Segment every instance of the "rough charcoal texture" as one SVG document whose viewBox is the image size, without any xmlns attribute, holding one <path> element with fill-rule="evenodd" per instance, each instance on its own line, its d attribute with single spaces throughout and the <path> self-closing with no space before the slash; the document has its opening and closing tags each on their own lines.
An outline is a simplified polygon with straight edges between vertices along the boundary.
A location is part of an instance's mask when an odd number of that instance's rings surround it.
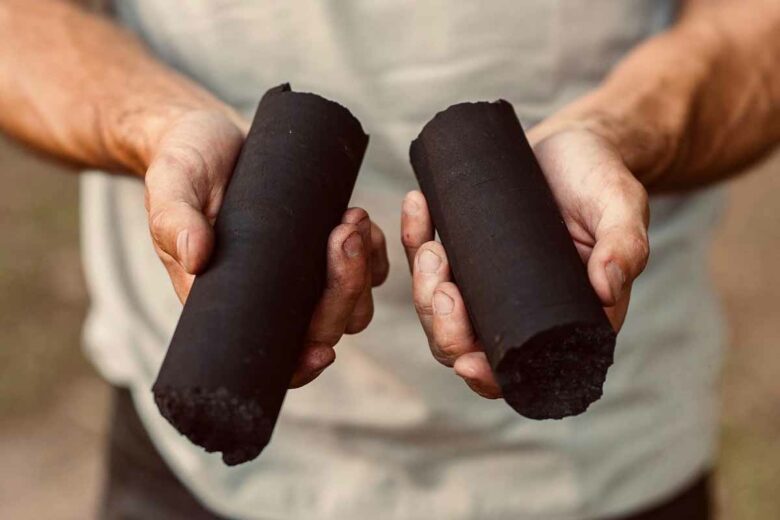
<svg viewBox="0 0 780 520">
<path fill-rule="evenodd" d="M 586 269 L 574 246 L 549 187 L 511 105 L 501 99 L 493 103 L 486 102 L 457 104 L 434 116 L 411 146 L 410 159 L 451 265 L 453 276 L 463 295 L 472 322 L 508 404 L 524 416 L 535 419 L 561 418 L 581 413 L 600 397 L 608 368 L 612 363 L 616 336 L 587 277 Z"/>
<path fill-rule="evenodd" d="M 287 84 L 268 91 L 263 97 L 236 166 L 215 226 L 216 243 L 213 257 L 207 270 L 196 278 L 153 389 L 155 400 L 163 416 L 181 433 L 210 452 L 219 451 L 228 466 L 255 459 L 270 440 L 315 305 L 322 292 L 325 280 L 327 239 L 347 207 L 368 140 L 359 122 L 342 106 L 313 94 L 292 92 Z"/>
</svg>

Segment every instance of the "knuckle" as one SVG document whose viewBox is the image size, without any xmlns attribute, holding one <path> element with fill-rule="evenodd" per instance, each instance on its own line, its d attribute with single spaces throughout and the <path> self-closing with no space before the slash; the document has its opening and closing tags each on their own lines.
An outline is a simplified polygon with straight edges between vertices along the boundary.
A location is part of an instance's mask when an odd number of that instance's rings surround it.
<svg viewBox="0 0 780 520">
<path fill-rule="evenodd" d="M 645 234 L 638 234 L 630 237 L 629 240 L 629 248 L 631 252 L 640 262 L 639 266 L 643 269 L 646 263 L 650 253 L 649 243 Z"/>
<path fill-rule="evenodd" d="M 608 177 L 605 182 L 604 188 L 609 192 L 611 196 L 619 199 L 630 200 L 636 200 L 637 197 L 641 197 L 644 189 L 640 182 L 632 175 L 628 172 L 621 171 Z"/>
<path fill-rule="evenodd" d="M 177 149 L 178 153 L 174 154 L 178 161 L 182 170 L 188 173 L 193 174 L 199 173 L 209 179 L 214 178 L 214 172 L 210 162 L 203 153 L 200 148 L 189 143 L 183 143 Z"/>
<path fill-rule="evenodd" d="M 365 278 L 362 273 L 358 273 L 353 270 L 348 270 L 344 269 L 335 277 L 331 287 L 339 292 L 343 298 L 350 300 L 358 298 L 364 289 L 365 283 Z"/>
<path fill-rule="evenodd" d="M 153 238 L 156 242 L 161 243 L 164 234 L 166 230 L 166 223 L 169 212 L 168 208 L 163 207 L 163 208 L 154 209 L 149 212 L 149 228 Z"/>
<path fill-rule="evenodd" d="M 414 306 L 418 315 L 427 317 L 433 315 L 433 305 L 429 302 L 425 302 L 419 299 L 415 299 Z"/>
<path fill-rule="evenodd" d="M 192 168 L 190 163 L 183 158 L 181 154 L 170 152 L 158 155 L 154 160 L 151 169 L 155 170 L 164 171 L 162 172 L 177 170 L 175 171 L 189 172 Z"/>
<path fill-rule="evenodd" d="M 649 197 L 648 193 L 645 187 L 638 180 L 634 179 L 633 188 L 634 196 L 640 205 L 644 206 L 648 206 Z"/>
<path fill-rule="evenodd" d="M 635 209 L 643 222 L 647 222 L 649 214 L 649 197 L 646 189 L 640 182 L 633 177 L 632 176 L 626 189 L 626 196 L 631 207 Z"/>
<path fill-rule="evenodd" d="M 636 206 L 644 208 L 648 205 L 648 193 L 644 186 L 632 175 L 625 175 L 623 183 L 623 192 L 628 199 Z"/>
<path fill-rule="evenodd" d="M 456 359 L 462 349 L 460 343 L 447 339 L 437 341 L 438 348 L 441 354 L 446 357 L 450 359 Z"/>
<path fill-rule="evenodd" d="M 431 343 L 430 348 L 434 359 L 444 366 L 453 367 L 455 362 L 456 358 L 445 351 L 438 345 L 434 343 Z"/>
</svg>

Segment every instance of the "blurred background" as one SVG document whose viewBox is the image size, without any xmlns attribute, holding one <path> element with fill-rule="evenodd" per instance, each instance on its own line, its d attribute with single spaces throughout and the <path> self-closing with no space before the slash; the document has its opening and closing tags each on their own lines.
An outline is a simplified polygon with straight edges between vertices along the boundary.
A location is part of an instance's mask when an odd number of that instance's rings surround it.
<svg viewBox="0 0 780 520">
<path fill-rule="evenodd" d="M 100 490 L 102 471 L 102 453 L 109 405 L 107 388 L 84 359 L 80 345 L 80 330 L 87 303 L 78 247 L 77 177 L 61 167 L 41 160 L 0 138 L 0 519 L 27 520 L 91 519 Z M 780 295 L 780 153 L 730 185 L 730 205 L 719 228 L 709 265 L 721 293 L 728 315 L 732 346 L 722 380 L 723 424 L 717 474 L 717 497 L 720 520 L 766 520 L 780 517 Z"/>
</svg>

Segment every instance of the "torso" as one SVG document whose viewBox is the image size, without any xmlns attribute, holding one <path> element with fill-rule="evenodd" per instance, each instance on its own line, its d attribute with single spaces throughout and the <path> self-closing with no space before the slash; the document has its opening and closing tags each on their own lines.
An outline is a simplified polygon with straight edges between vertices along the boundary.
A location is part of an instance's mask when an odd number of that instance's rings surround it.
<svg viewBox="0 0 780 520">
<path fill-rule="evenodd" d="M 548 0 L 469 2 L 371 0 L 278 2 L 253 0 L 124 0 L 115 6 L 118 18 L 142 36 L 162 59 L 189 75 L 250 116 L 265 89 L 288 80 L 296 90 L 311 90 L 346 104 L 360 119 L 372 138 L 353 201 L 367 208 L 388 234 L 393 271 L 385 287 L 378 290 L 375 320 L 366 332 L 340 342 L 337 362 L 313 384 L 289 394 L 271 445 L 258 460 L 231 470 L 179 437 L 155 411 L 149 389 L 181 308 L 149 243 L 140 182 L 89 174 L 84 181 L 84 244 L 93 305 L 86 338 L 99 367 L 112 381 L 132 386 L 140 414 L 162 454 L 200 498 L 224 514 L 241 518 L 451 518 L 576 518 L 622 512 L 669 493 L 709 462 L 713 421 L 711 385 L 717 369 L 721 339 L 705 273 L 706 234 L 717 207 L 717 194 L 665 198 L 653 202 L 652 257 L 646 273 L 635 286 L 631 314 L 620 336 L 616 362 L 609 373 L 604 397 L 582 416 L 562 421 L 534 422 L 519 417 L 503 403 L 481 400 L 431 357 L 412 307 L 407 273 L 397 234 L 401 196 L 416 185 L 407 159 L 408 145 L 432 114 L 457 101 L 504 98 L 513 103 L 526 128 L 594 86 L 627 50 L 671 21 L 675 3 L 661 0 Z"/>
</svg>

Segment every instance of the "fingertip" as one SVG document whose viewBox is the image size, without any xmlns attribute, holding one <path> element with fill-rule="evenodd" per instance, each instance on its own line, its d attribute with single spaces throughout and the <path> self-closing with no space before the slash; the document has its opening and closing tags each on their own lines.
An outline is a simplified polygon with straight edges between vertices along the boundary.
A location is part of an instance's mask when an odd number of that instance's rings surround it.
<svg viewBox="0 0 780 520">
<path fill-rule="evenodd" d="M 370 292 L 364 292 L 357 304 L 355 310 L 348 320 L 345 329 L 345 334 L 356 334 L 361 332 L 368 327 L 373 318 L 374 310 L 373 300 Z"/>
<path fill-rule="evenodd" d="M 329 251 L 332 256 L 341 257 L 345 256 L 352 257 L 347 253 L 346 246 L 347 241 L 352 240 L 350 244 L 352 248 L 359 246 L 362 248 L 363 241 L 357 225 L 350 223 L 342 223 L 334 228 L 329 238 Z M 352 255 L 356 250 L 352 249 Z M 356 252 L 359 256 L 360 251 Z"/>
<path fill-rule="evenodd" d="M 362 208 L 358 207 L 353 207 L 346 210 L 342 218 L 342 223 L 360 225 L 369 218 L 367 211 Z M 368 225 L 368 221 L 367 223 L 364 225 Z"/>
<path fill-rule="evenodd" d="M 153 206 L 149 213 L 149 228 L 156 247 L 168 255 L 186 272 L 190 274 L 198 274 L 205 266 L 209 258 L 213 245 L 213 230 L 206 216 L 199 210 L 185 202 L 179 202 Z"/>
<path fill-rule="evenodd" d="M 407 193 L 403 200 L 402 209 L 403 213 L 410 216 L 414 216 L 419 215 L 421 211 L 425 206 L 425 199 L 422 193 L 416 189 Z"/>
<path fill-rule="evenodd" d="M 351 313 L 358 298 L 368 284 L 369 264 L 368 246 L 365 242 L 362 235 L 355 224 L 341 224 L 334 229 L 329 240 L 327 268 L 327 282 L 323 298 L 334 299 L 340 316 L 343 312 L 344 324 Z"/>
<path fill-rule="evenodd" d="M 308 350 L 307 358 L 305 362 L 313 372 L 320 372 L 326 368 L 334 362 L 336 358 L 336 353 L 335 349 L 329 346 L 320 346 Z"/>
<path fill-rule="evenodd" d="M 620 218 L 614 215 L 610 216 L 604 228 L 597 231 L 596 236 L 596 243 L 588 262 L 588 272 L 595 290 L 605 306 L 613 306 L 620 302 L 633 282 L 643 271 L 646 267 L 650 251 L 647 231 L 643 223 L 637 220 L 637 215 L 634 211 L 631 218 L 618 224 L 613 223 Z"/>
<path fill-rule="evenodd" d="M 177 239 L 177 253 L 179 262 L 182 267 L 187 273 L 195 275 L 200 274 L 206 267 L 210 258 L 214 242 L 213 229 L 208 225 L 204 224 L 196 228 L 185 229 L 179 232 Z"/>
<path fill-rule="evenodd" d="M 336 357 L 335 349 L 326 345 L 319 345 L 306 347 L 301 355 L 298 367 L 291 380 L 290 388 L 297 388 L 309 383 L 315 379 L 329 366 L 335 361 Z"/>
<path fill-rule="evenodd" d="M 603 239 L 597 243 L 588 262 L 588 273 L 592 284 L 603 305 L 607 307 L 613 306 L 620 302 L 634 280 L 643 270 L 647 259 L 646 248 L 640 246 L 640 240 L 635 241 L 638 245 L 630 248 L 631 241 L 624 238 L 620 243 L 609 239 L 612 237 Z"/>
<path fill-rule="evenodd" d="M 463 379 L 470 388 L 481 396 L 490 399 L 496 399 L 501 397 L 501 391 L 495 379 L 485 354 L 480 351 L 465 354 L 459 357 L 453 366 L 455 373 Z"/>
<path fill-rule="evenodd" d="M 477 353 L 469 353 L 461 356 L 457 359 L 453 366 L 455 373 L 459 376 L 465 379 L 473 379 L 478 378 L 483 368 L 481 365 L 484 359 Z"/>
<path fill-rule="evenodd" d="M 603 306 L 608 307 L 615 305 L 618 300 L 614 297 L 613 289 L 608 278 L 605 263 L 596 261 L 593 257 L 588 266 L 589 278 L 592 286 Z"/>
</svg>

